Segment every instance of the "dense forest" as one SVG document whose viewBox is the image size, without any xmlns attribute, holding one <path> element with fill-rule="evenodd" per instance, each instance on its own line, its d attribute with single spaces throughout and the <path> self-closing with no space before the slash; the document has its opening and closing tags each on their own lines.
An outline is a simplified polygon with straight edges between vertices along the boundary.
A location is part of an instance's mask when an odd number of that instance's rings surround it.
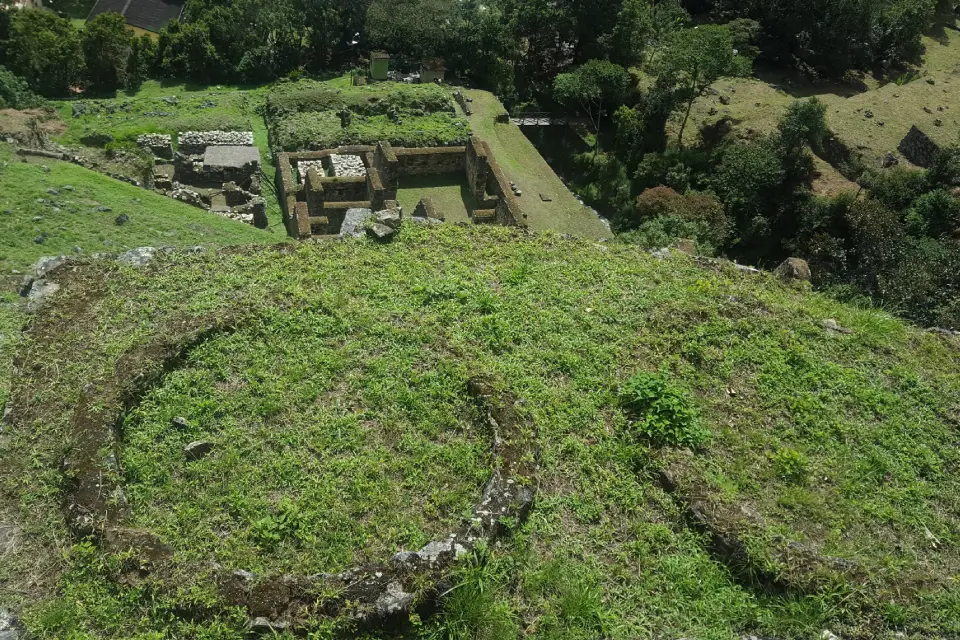
<svg viewBox="0 0 960 640">
<path fill-rule="evenodd" d="M 841 81 L 860 72 L 891 79 L 918 62 L 923 51 L 921 37 L 938 16 L 953 15 L 954 3 L 934 0 L 593 0 L 187 0 L 183 20 L 166 27 L 157 38 L 132 35 L 118 14 L 101 14 L 80 30 L 50 11 L 27 10 L 0 13 L 0 106 L 26 108 L 81 92 L 96 95 L 132 88 L 150 78 L 182 78 L 191 82 L 255 84 L 333 75 L 360 68 L 369 50 L 388 50 L 398 69 L 413 68 L 425 57 L 443 57 L 452 81 L 491 90 L 513 111 L 544 110 L 581 114 L 592 122 L 594 148 L 577 156 L 570 186 L 610 220 L 620 240 L 657 248 L 681 238 L 696 240 L 699 250 L 767 267 L 794 255 L 810 261 L 815 285 L 844 299 L 879 305 L 927 326 L 960 326 L 960 149 L 944 148 L 928 170 L 855 166 L 851 170 L 863 190 L 826 199 L 812 195 L 813 151 L 822 156 L 829 135 L 824 106 L 815 98 L 796 102 L 783 116 L 775 132 L 740 141 L 691 135 L 687 126 L 691 107 L 721 77 L 749 75 L 758 64 L 809 77 Z"/>
</svg>

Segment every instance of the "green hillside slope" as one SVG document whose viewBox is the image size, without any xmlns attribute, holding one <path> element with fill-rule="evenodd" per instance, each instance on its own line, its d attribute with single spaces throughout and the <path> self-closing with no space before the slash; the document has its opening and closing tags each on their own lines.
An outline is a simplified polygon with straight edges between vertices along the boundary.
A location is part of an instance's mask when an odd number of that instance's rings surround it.
<svg viewBox="0 0 960 640">
<path fill-rule="evenodd" d="M 8 388 L 10 361 L 19 333 L 21 314 L 16 304 L 17 290 L 24 275 L 40 257 L 64 254 L 118 253 L 141 246 L 164 246 L 187 247 L 279 242 L 287 239 L 282 231 L 270 232 L 232 221 L 69 163 L 33 157 L 27 164 L 16 156 L 11 145 L 0 143 L 0 406 L 5 401 Z M 118 225 L 119 216 L 126 216 L 126 221 Z"/>
<path fill-rule="evenodd" d="M 43 255 L 73 254 L 76 246 L 84 253 L 117 252 L 140 246 L 161 246 L 222 245 L 283 241 L 282 233 L 270 233 L 230 220 L 66 162 L 35 158 L 24 164 L 9 145 L 0 143 L 0 229 L 0 274 L 9 275 L 11 269 L 23 270 Z M 124 214 L 130 219 L 121 225 L 116 223 L 117 217 Z"/>
<path fill-rule="evenodd" d="M 231 605 L 216 579 L 224 570 L 283 576 L 290 591 L 302 576 L 337 571 L 416 548 L 468 515 L 493 465 L 465 390 L 477 374 L 521 399 L 515 410 L 532 421 L 539 467 L 530 515 L 502 521 L 505 536 L 464 556 L 446 585 L 437 616 L 415 617 L 401 632 L 412 637 L 661 638 L 818 637 L 825 628 L 843 638 L 950 637 L 960 633 L 960 520 L 957 431 L 960 426 L 960 346 L 955 338 L 926 333 L 879 311 L 857 309 L 762 276 L 676 254 L 662 258 L 628 247 L 487 227 L 406 225 L 390 245 L 361 240 L 163 256 L 144 271 L 93 260 L 54 272 L 64 289 L 33 322 L 24 339 L 0 455 L 1 513 L 13 541 L 0 568 L 0 601 L 19 602 L 26 625 L 42 638 L 242 638 L 255 612 L 323 638 L 351 629 L 351 608 L 330 614 L 337 591 L 313 591 L 295 607 L 261 613 Z M 89 538 L 64 520 L 83 470 L 73 463 L 100 425 L 120 439 L 111 458 L 104 448 L 100 503 L 160 553 L 119 552 L 109 538 Z"/>
</svg>

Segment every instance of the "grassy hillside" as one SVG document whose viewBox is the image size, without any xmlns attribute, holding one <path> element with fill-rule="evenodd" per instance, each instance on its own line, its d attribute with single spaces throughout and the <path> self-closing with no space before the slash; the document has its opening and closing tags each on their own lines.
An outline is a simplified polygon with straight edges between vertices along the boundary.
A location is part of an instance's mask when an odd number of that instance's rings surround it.
<svg viewBox="0 0 960 640">
<path fill-rule="evenodd" d="M 211 246 L 280 242 L 286 238 L 281 230 L 275 233 L 261 230 L 214 215 L 146 190 L 135 187 L 72 164 L 51 160 L 34 158 L 24 164 L 9 145 L 0 143 L 0 406 L 6 399 L 13 346 L 17 341 L 21 316 L 16 304 L 18 287 L 24 274 L 42 256 L 66 254 L 117 253 L 140 246 Z M 115 222 L 122 214 L 130 219 L 120 226 Z"/>
<path fill-rule="evenodd" d="M 490 467 L 462 391 L 469 376 L 483 373 L 517 396 L 537 428 L 540 471 L 535 506 L 525 522 L 505 523 L 511 535 L 461 562 L 438 616 L 414 622 L 405 632 L 412 637 L 662 638 L 817 637 L 827 627 L 842 638 L 951 637 L 960 632 L 957 426 L 960 418 L 960 348 L 956 341 L 920 331 L 880 312 L 859 310 L 774 280 L 676 255 L 661 259 L 635 249 L 493 227 L 407 226 L 389 246 L 359 240 L 163 257 L 145 272 L 99 262 L 59 273 L 63 295 L 35 320 L 25 339 L 6 440 L 0 440 L 0 510 L 16 540 L 0 568 L 0 601 L 21 602 L 28 626 L 42 638 L 242 638 L 248 629 L 243 611 L 225 605 L 212 582 L 212 567 L 265 571 L 330 571 L 417 545 L 463 514 Z M 123 444 L 105 476 L 124 487 L 114 506 L 128 506 L 127 524 L 170 545 L 174 565 L 162 572 L 70 533 L 61 510 L 63 461 L 81 443 L 75 431 L 88 411 L 119 415 Z M 186 345 L 149 386 L 115 405 L 85 407 L 80 396 L 109 386 L 178 335 Z M 322 608 L 303 612 L 315 637 L 328 637 L 350 623 L 324 617 Z M 186 461 L 181 448 L 193 440 L 211 443 L 209 456 Z"/>
<path fill-rule="evenodd" d="M 715 123 L 722 118 L 731 118 L 738 134 L 769 133 L 774 130 L 780 117 L 794 99 L 816 96 L 827 105 L 827 122 L 832 132 L 850 149 L 860 153 L 868 166 L 879 166 L 881 158 L 888 152 L 896 153 L 900 142 L 914 124 L 941 145 L 956 144 L 960 138 L 960 121 L 956 112 L 959 86 L 955 79 L 960 34 L 946 29 L 940 38 L 925 37 L 923 62 L 915 73 L 905 74 L 896 81 L 881 85 L 869 78 L 859 87 L 826 83 L 814 84 L 800 77 L 791 81 L 765 74 L 760 78 L 722 79 L 712 87 L 718 93 L 700 98 L 694 103 L 690 124 L 698 127 Z M 722 105 L 721 97 L 730 102 Z"/>
<path fill-rule="evenodd" d="M 7 277 L 11 270 L 23 270 L 43 255 L 72 254 L 78 247 L 83 253 L 118 252 L 138 246 L 163 246 L 220 245 L 280 241 L 284 239 L 282 232 L 272 233 L 220 217 L 147 190 L 135 187 L 69 163 L 33 158 L 27 163 L 21 162 L 10 145 L 0 144 L 0 162 L 7 164 L 0 168 L 0 273 Z M 117 217 L 126 214 L 130 220 L 122 225 L 115 224 Z"/>
</svg>

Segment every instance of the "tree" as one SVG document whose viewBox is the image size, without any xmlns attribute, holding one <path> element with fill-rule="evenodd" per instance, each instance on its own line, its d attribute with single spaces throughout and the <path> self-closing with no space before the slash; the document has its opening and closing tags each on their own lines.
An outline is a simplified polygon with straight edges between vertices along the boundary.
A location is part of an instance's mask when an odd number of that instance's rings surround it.
<svg viewBox="0 0 960 640">
<path fill-rule="evenodd" d="M 707 25 L 679 31 L 671 37 L 657 64 L 658 86 L 672 88 L 680 104 L 685 103 L 686 107 L 678 137 L 678 146 L 682 148 L 683 136 L 694 100 L 703 95 L 709 86 L 722 76 L 735 75 L 743 71 L 744 60 L 739 60 L 734 50 L 731 33 L 725 26 Z"/>
<path fill-rule="evenodd" d="M 210 40 L 209 29 L 205 23 L 185 23 L 173 22 L 161 31 L 158 43 L 158 55 L 163 73 L 171 77 L 186 77 L 197 82 L 209 82 L 218 69 L 219 63 L 217 52 Z"/>
<path fill-rule="evenodd" d="M 120 13 L 108 12 L 100 14 L 86 24 L 82 38 L 82 42 L 88 77 L 93 87 L 102 90 L 115 90 L 127 85 L 128 65 L 135 38 L 132 32 L 127 29 L 125 19 Z"/>
<path fill-rule="evenodd" d="M 41 106 L 44 102 L 42 98 L 33 93 L 30 89 L 29 85 L 24 79 L 17 76 L 4 67 L 0 65 L 0 108 L 27 109 Z"/>
<path fill-rule="evenodd" d="M 689 16 L 679 0 L 624 0 L 611 36 L 612 44 L 611 54 L 614 60 L 625 66 L 642 66 L 645 61 L 645 53 L 649 47 L 655 47 L 676 30 L 680 28 L 689 20 Z"/>
<path fill-rule="evenodd" d="M 156 73 L 158 65 L 158 50 L 156 41 L 147 34 L 143 34 L 133 39 L 130 55 L 127 62 L 127 70 L 126 75 L 128 88 L 138 88 L 143 82 Z"/>
<path fill-rule="evenodd" d="M 445 52 L 457 14 L 459 0 L 374 0 L 370 5 L 367 14 L 367 30 L 371 45 L 396 53 L 409 55 L 417 60 L 428 57 L 442 56 Z"/>
<path fill-rule="evenodd" d="M 554 94 L 558 102 L 575 105 L 579 105 L 588 116 L 595 131 L 599 134 L 601 119 L 605 112 L 604 105 L 612 108 L 620 105 L 624 99 L 630 84 L 630 76 L 623 67 L 605 60 L 592 60 L 571 72 L 558 75 L 554 81 Z M 599 150 L 599 137 L 595 149 Z"/>
<path fill-rule="evenodd" d="M 51 97 L 67 95 L 81 80 L 83 72 L 83 57 L 79 33 L 68 20 L 60 18 L 53 13 L 45 10 L 24 9 L 14 12 L 11 22 L 11 36 L 8 50 L 11 56 L 10 70 L 26 79 L 35 92 Z"/>
</svg>

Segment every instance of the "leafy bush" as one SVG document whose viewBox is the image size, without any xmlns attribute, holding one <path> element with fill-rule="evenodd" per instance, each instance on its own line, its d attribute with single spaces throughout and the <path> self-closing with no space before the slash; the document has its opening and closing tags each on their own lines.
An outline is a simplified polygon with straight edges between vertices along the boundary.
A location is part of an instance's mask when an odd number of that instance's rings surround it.
<svg viewBox="0 0 960 640">
<path fill-rule="evenodd" d="M 571 174 L 576 177 L 572 185 L 574 192 L 581 196 L 588 205 L 595 208 L 608 218 L 615 219 L 631 208 L 631 186 L 624 164 L 612 154 L 598 153 L 582 153 L 574 157 L 574 168 Z"/>
<path fill-rule="evenodd" d="M 621 395 L 621 402 L 632 418 L 631 427 L 635 434 L 641 436 L 661 445 L 697 448 L 707 441 L 710 435 L 709 431 L 703 426 L 699 412 L 692 404 L 687 394 L 673 385 L 665 376 L 641 371 L 633 375 L 624 385 Z"/>
<path fill-rule="evenodd" d="M 788 447 L 780 449 L 774 453 L 768 455 L 772 463 L 775 473 L 781 478 L 796 483 L 802 483 L 808 478 L 810 470 L 808 458 L 803 453 Z"/>
<path fill-rule="evenodd" d="M 912 235 L 927 235 L 935 237 L 955 234 L 960 228 L 960 201 L 949 192 L 943 189 L 938 189 L 924 194 L 916 199 L 907 216 L 908 228 Z"/>
<path fill-rule="evenodd" d="M 692 192 L 681 195 L 669 187 L 662 186 L 644 191 L 637 199 L 634 208 L 617 217 L 614 222 L 619 230 L 644 229 L 644 234 L 636 234 L 632 240 L 646 246 L 665 246 L 673 240 L 684 238 L 695 240 L 702 245 L 715 248 L 723 243 L 728 232 L 728 222 L 722 206 L 713 194 Z M 663 235 L 668 235 L 668 242 L 663 243 Z M 649 245 L 649 240 L 657 244 Z"/>
<path fill-rule="evenodd" d="M 617 237 L 618 241 L 648 249 L 655 249 L 669 246 L 681 239 L 690 239 L 696 242 L 698 255 L 715 255 L 717 247 L 702 239 L 709 236 L 709 230 L 704 224 L 672 215 L 667 215 L 648 220 L 635 229 L 621 233 Z"/>
<path fill-rule="evenodd" d="M 26 109 L 38 107 L 44 104 L 44 99 L 32 92 L 26 80 L 16 75 L 4 67 L 0 65 L 0 108 Z"/>
<path fill-rule="evenodd" d="M 960 147 L 956 146 L 950 146 L 941 149 L 934 157 L 933 161 L 927 171 L 927 178 L 932 186 L 938 186 L 949 187 L 960 186 Z"/>
<path fill-rule="evenodd" d="M 894 211 L 901 211 L 910 207 L 914 200 L 928 189 L 929 180 L 925 171 L 908 169 L 898 166 L 867 174 L 863 180 L 864 186 L 869 189 L 871 198 L 877 201 L 887 208 Z"/>
</svg>

